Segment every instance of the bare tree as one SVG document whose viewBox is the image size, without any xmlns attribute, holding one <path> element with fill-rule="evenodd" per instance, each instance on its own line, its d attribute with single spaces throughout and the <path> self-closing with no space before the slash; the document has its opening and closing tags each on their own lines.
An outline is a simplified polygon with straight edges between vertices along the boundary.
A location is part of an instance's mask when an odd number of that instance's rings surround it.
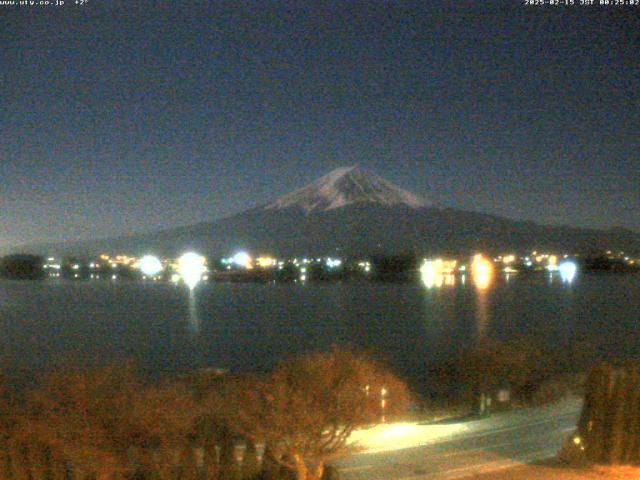
<svg viewBox="0 0 640 480">
<path fill-rule="evenodd" d="M 409 397 L 407 387 L 387 370 L 367 357 L 350 351 L 335 349 L 328 353 L 316 353 L 292 359 L 282 364 L 264 379 L 253 378 L 228 385 L 213 396 L 212 407 L 219 412 L 226 412 L 229 423 L 234 425 L 241 434 L 253 440 L 267 443 L 274 459 L 295 473 L 297 480 L 316 480 L 321 478 L 326 463 L 344 452 L 348 438 L 355 429 L 380 421 L 384 415 L 392 415 L 407 408 Z"/>
<path fill-rule="evenodd" d="M 257 478 L 260 446 L 264 445 L 263 465 L 274 478 L 321 479 L 327 462 L 344 452 L 347 441 L 354 429 L 374 423 L 405 408 L 409 397 L 406 386 L 387 370 L 363 355 L 335 349 L 330 352 L 312 354 L 292 359 L 265 376 L 249 376 L 193 382 L 186 378 L 155 384 L 142 382 L 132 367 L 127 365 L 88 370 L 67 370 L 52 374 L 17 402 L 9 402 L 0 389 L 0 445 L 2 478 L 110 480 L 141 479 L 174 480 Z M 244 461 L 239 461 L 239 443 L 245 443 Z"/>
<path fill-rule="evenodd" d="M 136 458 L 139 470 L 148 476 L 161 480 L 177 478 L 196 478 L 198 470 L 204 470 L 203 461 L 199 459 L 199 445 L 195 435 L 197 423 L 201 413 L 199 406 L 187 386 L 181 383 L 168 382 L 160 385 L 148 386 L 135 394 L 133 398 L 131 413 L 144 439 L 142 448 L 138 448 Z"/>
<path fill-rule="evenodd" d="M 131 470 L 130 454 L 131 448 L 141 444 L 144 438 L 144 432 L 132 414 L 133 400 L 136 392 L 142 391 L 142 386 L 132 368 L 111 367 L 99 370 L 63 372 L 50 375 L 40 387 L 28 394 L 26 412 L 21 421 L 18 435 L 13 440 L 25 445 L 32 455 L 30 463 L 35 465 L 32 452 L 40 446 L 45 446 L 51 457 L 61 458 L 75 473 L 83 477 L 102 479 L 124 478 Z"/>
</svg>

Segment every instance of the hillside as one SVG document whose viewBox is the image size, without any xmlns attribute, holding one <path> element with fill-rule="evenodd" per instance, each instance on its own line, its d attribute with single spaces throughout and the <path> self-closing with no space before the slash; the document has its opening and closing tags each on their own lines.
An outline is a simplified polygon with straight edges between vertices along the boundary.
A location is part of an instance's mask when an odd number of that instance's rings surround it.
<svg viewBox="0 0 640 480">
<path fill-rule="evenodd" d="M 599 230 L 559 226 L 547 226 L 528 221 L 519 221 L 493 215 L 438 206 L 434 201 L 421 198 L 357 167 L 346 167 L 335 170 L 306 186 L 267 204 L 220 220 L 139 235 L 102 240 L 89 240 L 58 245 L 34 246 L 21 249 L 46 254 L 63 254 L 90 255 L 102 252 L 125 252 L 136 255 L 152 252 L 161 255 L 174 255 L 187 249 L 194 249 L 213 256 L 227 255 L 239 249 L 246 249 L 252 252 L 291 255 L 353 254 L 357 255 L 411 253 L 465 253 L 474 251 L 539 250 L 586 251 L 612 249 L 633 253 L 640 253 L 640 235 L 624 229 Z"/>
</svg>

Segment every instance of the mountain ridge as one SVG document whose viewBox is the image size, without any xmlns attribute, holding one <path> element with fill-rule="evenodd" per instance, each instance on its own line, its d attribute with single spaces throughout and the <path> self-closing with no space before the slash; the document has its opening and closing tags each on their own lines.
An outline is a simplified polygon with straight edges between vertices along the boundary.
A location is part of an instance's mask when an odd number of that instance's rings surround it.
<svg viewBox="0 0 640 480">
<path fill-rule="evenodd" d="M 13 250 L 45 254 L 89 256 L 101 253 L 124 253 L 137 256 L 150 253 L 172 257 L 190 248 L 212 256 L 226 256 L 240 249 L 278 255 L 315 255 L 334 254 L 357 255 L 411 253 L 458 253 L 478 251 L 513 251 L 520 252 L 545 249 L 568 252 L 614 249 L 640 253 L 640 234 L 621 228 L 605 230 L 538 224 L 530 220 L 516 220 L 480 212 L 456 209 L 435 204 L 432 199 L 424 199 L 356 166 L 336 169 L 305 186 L 275 200 L 217 220 L 141 234 L 98 240 L 84 240 L 59 244 L 22 247 Z"/>
<path fill-rule="evenodd" d="M 432 202 L 427 201 L 410 192 L 399 187 L 386 180 L 355 165 L 353 166 L 337 168 L 313 182 L 279 198 L 265 206 L 265 210 L 297 207 L 302 209 L 307 214 L 317 211 L 326 211 L 358 203 L 374 203 L 386 205 L 406 205 L 412 208 L 421 208 L 432 205 Z"/>
</svg>

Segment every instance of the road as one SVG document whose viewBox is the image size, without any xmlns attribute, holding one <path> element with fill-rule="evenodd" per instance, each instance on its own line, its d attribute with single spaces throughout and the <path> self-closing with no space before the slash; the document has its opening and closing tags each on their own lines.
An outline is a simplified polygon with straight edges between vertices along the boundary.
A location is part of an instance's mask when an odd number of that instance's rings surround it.
<svg viewBox="0 0 640 480">
<path fill-rule="evenodd" d="M 488 473 L 552 457 L 557 453 L 564 440 L 575 427 L 580 412 L 581 402 L 574 398 L 551 406 L 498 413 L 485 418 L 468 421 L 452 421 L 427 424 L 409 423 L 381 425 L 371 429 L 358 432 L 352 437 L 360 451 L 340 461 L 337 465 L 345 480 L 411 480 L 436 479 L 440 480 L 472 477 L 477 474 Z"/>
</svg>

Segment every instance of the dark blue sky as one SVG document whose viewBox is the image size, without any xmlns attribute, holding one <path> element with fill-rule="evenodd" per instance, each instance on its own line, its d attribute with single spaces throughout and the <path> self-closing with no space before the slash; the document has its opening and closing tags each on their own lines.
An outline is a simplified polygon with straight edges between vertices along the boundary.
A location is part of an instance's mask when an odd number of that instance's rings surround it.
<svg viewBox="0 0 640 480">
<path fill-rule="evenodd" d="M 0 248 L 17 244 L 109 236 L 207 220 L 235 213 L 295 189 L 336 167 L 357 163 L 416 193 L 450 206 L 545 222 L 599 227 L 622 226 L 640 230 L 640 7 L 524 7 L 521 2 L 461 4 L 386 2 L 217 2 L 111 2 L 92 0 L 84 7 L 0 7 L 0 226 Z"/>
</svg>

